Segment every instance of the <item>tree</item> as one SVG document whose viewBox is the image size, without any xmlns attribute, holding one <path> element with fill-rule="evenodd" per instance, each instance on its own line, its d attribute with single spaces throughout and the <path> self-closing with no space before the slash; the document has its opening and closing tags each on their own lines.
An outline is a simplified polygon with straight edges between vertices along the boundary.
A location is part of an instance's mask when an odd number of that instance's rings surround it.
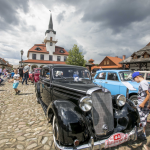
<svg viewBox="0 0 150 150">
<path fill-rule="evenodd" d="M 82 52 L 79 52 L 79 48 L 75 43 L 73 47 L 73 48 L 69 50 L 69 56 L 67 57 L 66 64 L 73 65 L 81 66 L 85 66 L 86 61 L 84 59 L 84 55 L 83 57 Z"/>
</svg>

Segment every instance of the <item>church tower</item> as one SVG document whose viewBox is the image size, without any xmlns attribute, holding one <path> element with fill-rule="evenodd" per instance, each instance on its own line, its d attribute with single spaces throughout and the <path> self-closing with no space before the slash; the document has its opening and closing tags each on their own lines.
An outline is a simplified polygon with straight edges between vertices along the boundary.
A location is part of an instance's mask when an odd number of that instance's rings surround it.
<svg viewBox="0 0 150 150">
<path fill-rule="evenodd" d="M 57 42 L 56 38 L 55 40 L 56 31 L 53 30 L 53 24 L 52 17 L 52 13 L 50 13 L 50 19 L 48 27 L 48 30 L 46 30 L 45 35 L 44 43 L 45 41 L 47 51 L 49 51 L 49 55 L 53 55 L 53 52 L 55 52 L 55 45 Z"/>
</svg>

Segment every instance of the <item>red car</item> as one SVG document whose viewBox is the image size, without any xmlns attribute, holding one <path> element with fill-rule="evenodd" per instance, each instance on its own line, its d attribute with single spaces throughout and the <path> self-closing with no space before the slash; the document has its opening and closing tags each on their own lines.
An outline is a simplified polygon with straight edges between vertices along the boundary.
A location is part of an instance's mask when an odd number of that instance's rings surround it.
<svg viewBox="0 0 150 150">
<path fill-rule="evenodd" d="M 32 74 L 31 78 L 30 78 L 32 83 L 35 83 L 39 81 L 39 77 L 41 68 L 34 68 Z"/>
</svg>

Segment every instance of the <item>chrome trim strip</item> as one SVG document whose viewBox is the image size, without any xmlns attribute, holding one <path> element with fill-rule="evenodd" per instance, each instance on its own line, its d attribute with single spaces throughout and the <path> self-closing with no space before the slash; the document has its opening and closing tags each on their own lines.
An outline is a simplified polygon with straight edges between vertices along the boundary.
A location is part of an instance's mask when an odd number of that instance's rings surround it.
<svg viewBox="0 0 150 150">
<path fill-rule="evenodd" d="M 94 148 L 95 147 L 100 150 L 103 148 L 105 148 L 105 141 L 109 139 L 110 138 L 103 140 L 94 142 L 93 144 L 92 142 L 94 141 L 90 139 L 91 143 L 89 142 L 90 143 L 79 146 L 76 147 L 76 150 L 84 149 L 87 148 L 92 149 L 91 145 L 94 144 Z M 128 141 L 131 140 L 136 140 L 137 138 L 137 134 L 138 132 L 142 132 L 143 131 L 143 127 L 138 130 L 137 131 L 137 127 L 135 126 L 132 131 L 128 133 L 129 137 Z M 55 146 L 59 149 L 70 150 L 74 150 L 74 147 L 70 147 L 60 146 L 57 142 L 54 136 L 53 134 L 53 137 Z"/>
<path fill-rule="evenodd" d="M 86 93 L 87 95 L 91 95 L 94 91 L 102 89 L 103 88 L 97 87 L 96 87 L 89 89 Z"/>
</svg>

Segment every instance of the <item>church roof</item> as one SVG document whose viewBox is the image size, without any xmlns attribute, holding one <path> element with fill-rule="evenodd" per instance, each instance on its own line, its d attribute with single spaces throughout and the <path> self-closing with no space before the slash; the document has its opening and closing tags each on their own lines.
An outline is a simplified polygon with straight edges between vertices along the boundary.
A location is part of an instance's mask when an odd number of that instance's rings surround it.
<svg viewBox="0 0 150 150">
<path fill-rule="evenodd" d="M 44 44 L 35 44 L 32 48 L 28 50 L 27 57 L 29 57 L 29 52 L 42 53 L 49 54 L 49 53 L 46 48 L 46 45 Z M 55 46 L 55 52 L 53 52 L 53 54 L 60 55 L 69 55 L 69 54 L 63 47 Z"/>
</svg>

